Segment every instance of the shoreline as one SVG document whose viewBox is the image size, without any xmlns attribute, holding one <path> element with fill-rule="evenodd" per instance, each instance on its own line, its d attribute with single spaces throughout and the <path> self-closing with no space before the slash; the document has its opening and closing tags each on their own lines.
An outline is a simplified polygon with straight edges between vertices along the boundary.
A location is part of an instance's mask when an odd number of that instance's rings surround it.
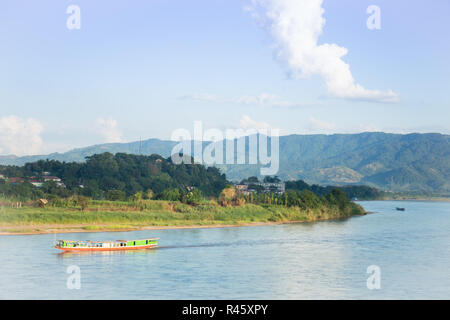
<svg viewBox="0 0 450 320">
<path fill-rule="evenodd" d="M 91 230 L 83 228 L 93 225 L 61 225 L 57 226 L 53 225 L 44 225 L 28 226 L 31 228 L 35 228 L 38 230 L 26 232 L 8 232 L 0 231 L 0 236 L 17 236 L 53 234 L 78 233 L 94 233 L 117 232 L 144 231 L 145 230 L 160 230 L 183 229 L 200 229 L 242 227 L 264 226 L 273 225 L 291 224 L 308 223 L 324 221 L 332 221 L 348 219 L 355 217 L 359 217 L 374 213 L 376 212 L 366 212 L 366 213 L 349 217 L 330 219 L 325 218 L 323 219 L 310 220 L 288 221 L 266 222 L 254 222 L 230 224 L 216 224 L 194 225 L 166 226 L 138 226 L 134 228 L 118 228 L 116 229 L 112 228 L 108 229 L 108 225 L 98 226 L 101 228 Z M 9 226 L 12 227 L 19 227 L 17 226 Z M 57 229 L 59 228 L 65 228 L 63 229 Z"/>
<path fill-rule="evenodd" d="M 106 225 L 102 228 L 89 230 L 90 229 L 82 229 L 91 225 L 76 226 L 64 225 L 59 226 L 62 228 L 70 228 L 68 229 L 56 229 L 59 227 L 49 226 L 36 226 L 39 230 L 27 232 L 6 232 L 0 231 L 0 236 L 19 235 L 29 235 L 52 234 L 79 233 L 94 233 L 117 232 L 142 231 L 147 230 L 160 230 L 183 229 L 198 229 L 221 228 L 239 227 L 258 226 L 273 225 L 288 224 L 292 224 L 306 222 L 315 222 L 313 221 L 286 221 L 282 222 L 256 222 L 232 224 L 218 224 L 196 225 L 168 226 L 141 226 L 133 228 L 120 228 L 116 229 L 112 228 L 108 229 L 108 225 Z"/>
</svg>

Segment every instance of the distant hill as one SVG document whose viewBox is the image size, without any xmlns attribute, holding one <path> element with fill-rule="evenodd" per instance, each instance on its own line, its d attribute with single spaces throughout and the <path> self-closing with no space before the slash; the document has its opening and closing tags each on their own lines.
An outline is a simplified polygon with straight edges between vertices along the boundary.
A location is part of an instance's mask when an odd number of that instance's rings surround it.
<svg viewBox="0 0 450 320">
<path fill-rule="evenodd" d="M 320 135 L 292 135 L 280 137 L 280 167 L 278 176 L 285 180 L 297 180 L 301 179 L 309 183 L 327 185 L 366 184 L 387 190 L 400 191 L 417 191 L 450 192 L 450 136 L 436 133 L 422 134 L 392 134 L 375 132 L 375 133 Z M 143 155 L 159 154 L 164 157 L 170 156 L 171 150 L 178 143 L 171 141 L 166 141 L 155 139 L 151 139 L 141 142 L 141 148 L 139 142 L 103 144 L 72 150 L 63 154 L 56 153 L 48 155 L 20 157 L 10 156 L 0 156 L 0 164 L 21 165 L 41 159 L 53 159 L 63 161 L 83 161 L 86 156 L 106 152 L 138 153 L 140 148 Z M 259 167 L 255 165 L 220 165 L 219 168 L 226 174 L 228 179 L 238 180 L 254 175 L 259 177 Z"/>
<path fill-rule="evenodd" d="M 150 139 L 141 142 L 119 143 L 112 143 L 89 146 L 87 147 L 74 149 L 64 153 L 54 153 L 47 155 L 39 155 L 18 157 L 13 155 L 0 156 L 0 165 L 22 165 L 26 163 L 45 159 L 69 162 L 75 161 L 76 162 L 83 162 L 87 156 L 108 152 L 115 154 L 119 152 L 133 154 L 138 154 L 141 146 L 141 153 L 144 155 L 158 154 L 164 157 L 169 157 L 172 149 L 176 142 L 159 140 L 157 139 Z"/>
</svg>

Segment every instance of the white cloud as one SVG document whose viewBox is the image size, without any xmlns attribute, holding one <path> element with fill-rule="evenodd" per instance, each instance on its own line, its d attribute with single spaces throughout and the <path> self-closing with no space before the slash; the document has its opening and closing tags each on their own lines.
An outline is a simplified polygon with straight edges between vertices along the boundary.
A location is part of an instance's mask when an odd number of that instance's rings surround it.
<svg viewBox="0 0 450 320">
<path fill-rule="evenodd" d="M 235 103 L 249 105 L 266 106 L 285 107 L 289 107 L 294 106 L 297 104 L 291 102 L 280 99 L 278 96 L 271 94 L 265 93 L 263 93 L 258 96 L 253 96 L 245 95 L 231 100 Z"/>
<path fill-rule="evenodd" d="M 272 129 L 272 126 L 265 122 L 259 122 L 252 119 L 247 115 L 243 115 L 239 121 L 239 127 L 242 129 L 246 130 L 253 129 L 259 131 L 257 130 L 262 130 L 266 129 L 268 130 Z"/>
<path fill-rule="evenodd" d="M 285 62 L 297 77 L 304 78 L 314 75 L 319 75 L 324 78 L 329 92 L 334 96 L 340 98 L 363 100 L 378 102 L 395 102 L 399 101 L 399 96 L 391 90 L 384 91 L 369 90 L 356 83 L 350 71 L 350 66 L 341 59 L 346 55 L 348 50 L 335 44 L 324 43 L 318 46 L 318 39 L 322 32 L 325 22 L 323 15 L 322 0 L 252 0 L 252 5 L 245 8 L 267 28 L 274 40 L 274 46 L 277 58 Z"/>
<path fill-rule="evenodd" d="M 267 93 L 262 93 L 256 96 L 250 95 L 244 95 L 237 97 L 231 98 L 227 98 L 219 97 L 215 95 L 211 94 L 191 94 L 182 96 L 178 99 L 185 100 L 189 100 L 211 102 L 231 104 L 240 104 L 252 106 L 282 107 L 293 107 L 305 105 L 311 105 L 317 103 L 295 103 L 290 101 L 284 100 L 278 96 L 273 94 Z"/>
<path fill-rule="evenodd" d="M 214 95 L 210 94 L 198 93 L 193 93 L 195 94 L 190 94 L 184 95 L 179 97 L 179 99 L 184 100 L 206 101 L 215 102 L 215 101 L 219 101 L 219 98 Z"/>
<path fill-rule="evenodd" d="M 121 131 L 117 128 L 117 121 L 113 119 L 112 120 L 112 116 L 107 118 L 99 118 L 95 121 L 98 127 L 98 131 L 102 134 L 105 139 L 106 142 L 111 143 L 118 142 L 122 142 L 122 135 Z"/>
<path fill-rule="evenodd" d="M 305 131 L 301 134 L 333 134 L 338 133 L 345 134 L 349 134 L 365 132 L 378 132 L 383 130 L 373 125 L 369 124 L 357 124 L 347 125 L 349 124 L 341 125 L 337 125 L 336 123 L 323 120 L 311 116 L 308 120 L 305 126 Z"/>
<path fill-rule="evenodd" d="M 13 115 L 0 118 L 0 153 L 5 154 L 13 154 L 18 156 L 34 154 L 38 154 L 42 147 L 43 142 L 41 136 L 44 126 L 37 120 L 32 118 L 24 119 Z"/>
<path fill-rule="evenodd" d="M 309 117 L 309 130 L 312 132 L 317 132 L 321 133 L 328 132 L 332 132 L 336 130 L 337 128 L 336 124 L 329 122 L 317 119 L 313 117 Z"/>
</svg>

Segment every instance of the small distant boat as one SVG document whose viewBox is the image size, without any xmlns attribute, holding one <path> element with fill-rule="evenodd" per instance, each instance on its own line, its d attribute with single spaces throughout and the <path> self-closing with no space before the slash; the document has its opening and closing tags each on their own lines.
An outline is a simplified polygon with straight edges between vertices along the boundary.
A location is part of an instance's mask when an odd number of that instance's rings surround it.
<svg viewBox="0 0 450 320">
<path fill-rule="evenodd" d="M 102 241 L 82 241 L 60 240 L 56 241 L 55 248 L 65 251 L 110 251 L 129 250 L 133 250 L 148 249 L 157 247 L 158 243 L 158 238 L 148 238 L 150 239 L 130 240 Z"/>
<path fill-rule="evenodd" d="M 405 208 L 403 208 L 397 207 L 396 210 L 399 211 L 405 211 Z"/>
</svg>

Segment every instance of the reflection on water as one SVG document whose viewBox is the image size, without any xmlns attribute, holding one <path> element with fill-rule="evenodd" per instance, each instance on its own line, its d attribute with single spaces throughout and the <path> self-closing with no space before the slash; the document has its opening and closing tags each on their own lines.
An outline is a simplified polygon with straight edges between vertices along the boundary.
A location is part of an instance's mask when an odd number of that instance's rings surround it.
<svg viewBox="0 0 450 320">
<path fill-rule="evenodd" d="M 83 233 L 65 234 L 64 238 L 75 240 L 106 240 L 160 237 L 160 247 L 146 250 L 85 252 L 62 252 L 52 247 L 54 235 L 12 236 L 0 237 L 0 298 L 41 299 L 296 299 L 322 298 L 327 299 L 449 298 L 450 279 L 449 275 L 450 265 L 450 203 L 412 202 L 387 202 L 361 202 L 366 209 L 377 213 L 345 220 L 270 226 L 206 229 L 153 230 L 115 233 Z M 370 264 L 379 266 L 382 274 L 380 290 L 370 290 L 366 288 L 367 268 Z M 68 267 L 79 266 L 81 274 L 81 290 L 67 290 Z M 394 207 L 406 207 L 406 211 L 398 213 Z"/>
</svg>

